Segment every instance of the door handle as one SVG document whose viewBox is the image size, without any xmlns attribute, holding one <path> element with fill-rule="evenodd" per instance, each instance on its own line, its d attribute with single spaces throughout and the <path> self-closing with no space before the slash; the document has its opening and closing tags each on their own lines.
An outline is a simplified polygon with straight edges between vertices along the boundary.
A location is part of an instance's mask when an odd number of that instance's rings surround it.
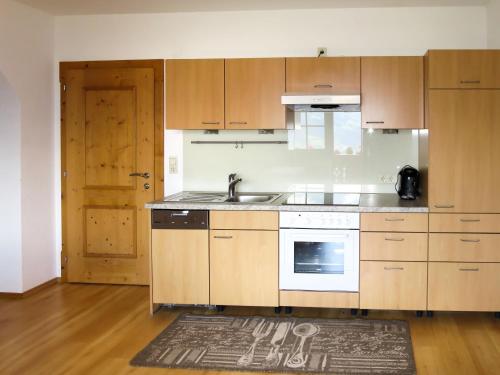
<svg viewBox="0 0 500 375">
<path fill-rule="evenodd" d="M 393 270 L 404 270 L 404 267 L 384 267 L 384 270 L 388 271 Z"/>
<path fill-rule="evenodd" d="M 231 239 L 234 237 L 230 236 L 215 236 L 212 238 L 217 239 Z"/>
<path fill-rule="evenodd" d="M 142 177 L 146 179 L 148 179 L 150 176 L 151 175 L 147 172 L 142 173 L 140 172 L 134 172 L 129 174 L 130 177 Z"/>
<path fill-rule="evenodd" d="M 439 205 L 434 205 L 434 207 L 439 209 L 454 208 L 454 205 L 441 205 L 437 204 Z"/>
<path fill-rule="evenodd" d="M 461 218 L 460 221 L 463 222 L 480 222 L 480 219 L 467 219 Z"/>
<path fill-rule="evenodd" d="M 479 271 L 479 268 L 459 268 L 459 271 L 466 271 L 475 272 Z"/>
<path fill-rule="evenodd" d="M 385 221 L 393 222 L 398 221 L 403 221 L 406 219 L 402 218 L 385 218 Z"/>
<path fill-rule="evenodd" d="M 461 239 L 459 240 L 463 242 L 474 243 L 479 243 L 480 241 L 480 239 Z"/>
<path fill-rule="evenodd" d="M 333 84 L 317 84 L 313 86 L 315 87 L 313 88 L 333 88 Z"/>
<path fill-rule="evenodd" d="M 399 242 L 404 241 L 404 238 L 385 238 L 385 241 L 397 241 Z"/>
</svg>

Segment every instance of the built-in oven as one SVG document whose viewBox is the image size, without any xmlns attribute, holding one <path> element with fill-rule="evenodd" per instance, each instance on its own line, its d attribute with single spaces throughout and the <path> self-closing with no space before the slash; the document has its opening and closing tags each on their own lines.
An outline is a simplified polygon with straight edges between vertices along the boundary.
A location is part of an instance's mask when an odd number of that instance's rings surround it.
<svg viewBox="0 0 500 375">
<path fill-rule="evenodd" d="M 343 212 L 280 212 L 280 268 L 279 285 L 281 290 L 328 291 L 342 291 L 355 292 L 359 290 L 359 213 Z"/>
</svg>

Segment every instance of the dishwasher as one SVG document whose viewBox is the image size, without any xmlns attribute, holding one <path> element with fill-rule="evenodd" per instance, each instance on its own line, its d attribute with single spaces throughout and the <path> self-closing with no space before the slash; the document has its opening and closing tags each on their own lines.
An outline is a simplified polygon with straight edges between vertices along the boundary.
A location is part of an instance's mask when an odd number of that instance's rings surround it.
<svg viewBox="0 0 500 375">
<path fill-rule="evenodd" d="M 168 304 L 209 305 L 209 243 L 208 222 L 209 214 L 207 210 L 172 210 L 154 209 L 151 214 L 152 231 L 151 246 L 152 265 L 151 270 L 152 303 L 157 304 Z"/>
</svg>

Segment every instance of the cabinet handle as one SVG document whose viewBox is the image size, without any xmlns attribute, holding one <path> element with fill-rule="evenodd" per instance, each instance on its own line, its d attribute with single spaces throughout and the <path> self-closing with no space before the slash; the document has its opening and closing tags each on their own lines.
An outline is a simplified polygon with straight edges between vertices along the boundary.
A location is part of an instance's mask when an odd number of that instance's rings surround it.
<svg viewBox="0 0 500 375">
<path fill-rule="evenodd" d="M 463 222 L 480 222 L 480 219 L 467 219 L 461 218 L 460 221 Z"/>
<path fill-rule="evenodd" d="M 479 243 L 480 241 L 480 239 L 461 239 L 459 240 L 463 242 L 474 243 Z"/>
<path fill-rule="evenodd" d="M 479 84 L 480 82 L 480 80 L 461 80 L 460 83 L 463 84 Z"/>
<path fill-rule="evenodd" d="M 384 267 L 384 270 L 388 271 L 393 270 L 404 270 L 404 267 Z"/>
<path fill-rule="evenodd" d="M 231 239 L 234 237 L 230 236 L 215 236 L 212 238 L 217 239 Z"/>
<path fill-rule="evenodd" d="M 315 87 L 313 88 L 333 88 L 333 84 L 317 84 L 313 86 Z"/>
<path fill-rule="evenodd" d="M 385 218 L 385 221 L 393 222 L 398 221 L 403 221 L 406 219 L 402 218 Z"/>
<path fill-rule="evenodd" d="M 234 125 L 245 125 L 248 123 L 245 121 L 230 121 L 229 124 Z"/>
<path fill-rule="evenodd" d="M 369 124 L 383 124 L 386 122 L 382 121 L 367 121 L 364 123 Z"/>
<path fill-rule="evenodd" d="M 385 241 L 397 241 L 399 242 L 404 241 L 404 238 L 385 238 Z"/>
<path fill-rule="evenodd" d="M 459 271 L 471 272 L 475 272 L 479 271 L 479 268 L 460 268 Z"/>
<path fill-rule="evenodd" d="M 434 207 L 439 209 L 450 208 L 454 208 L 454 205 L 434 205 Z"/>
<path fill-rule="evenodd" d="M 202 124 L 205 125 L 218 125 L 221 123 L 218 121 L 212 121 L 214 122 L 208 121 L 202 121 Z"/>
</svg>

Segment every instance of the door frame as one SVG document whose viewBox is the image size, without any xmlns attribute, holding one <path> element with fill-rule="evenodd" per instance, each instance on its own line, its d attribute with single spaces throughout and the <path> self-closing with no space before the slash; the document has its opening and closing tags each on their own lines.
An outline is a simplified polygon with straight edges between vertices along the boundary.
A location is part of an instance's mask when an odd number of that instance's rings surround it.
<svg viewBox="0 0 500 375">
<path fill-rule="evenodd" d="M 65 90 L 65 78 L 67 71 L 72 69 L 123 68 L 152 68 L 154 71 L 154 108 L 154 200 L 162 199 L 164 195 L 164 60 L 160 59 L 153 60 L 125 60 L 103 61 L 86 61 L 64 62 L 59 62 L 60 100 L 60 114 L 61 126 L 60 130 L 61 164 L 61 208 L 62 238 L 61 261 L 61 282 L 67 282 L 67 270 L 66 266 L 67 258 L 67 252 L 65 246 L 67 242 L 67 227 L 66 223 L 67 213 L 67 209 L 65 201 L 66 191 L 66 181 L 65 176 L 67 157 L 65 139 L 66 141 L 65 105 L 66 101 Z"/>
</svg>

